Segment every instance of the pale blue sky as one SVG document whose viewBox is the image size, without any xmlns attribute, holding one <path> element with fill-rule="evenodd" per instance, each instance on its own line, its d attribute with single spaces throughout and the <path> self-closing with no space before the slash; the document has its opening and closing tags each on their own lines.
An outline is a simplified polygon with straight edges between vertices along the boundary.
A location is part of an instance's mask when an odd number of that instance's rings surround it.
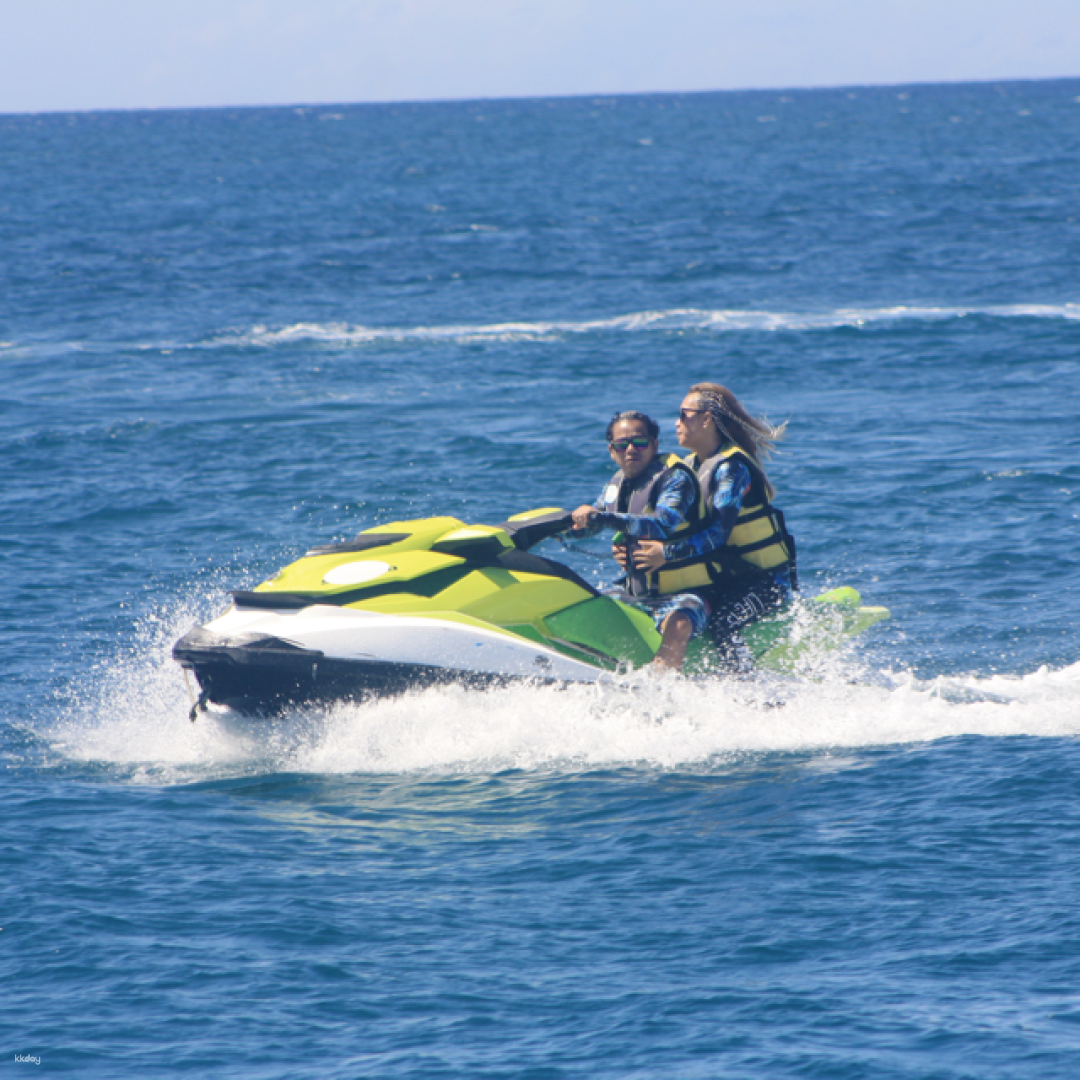
<svg viewBox="0 0 1080 1080">
<path fill-rule="evenodd" d="M 439 99 L 1080 76 L 1080 0 L 496 0 L 0 0 L 0 112 Z"/>
</svg>

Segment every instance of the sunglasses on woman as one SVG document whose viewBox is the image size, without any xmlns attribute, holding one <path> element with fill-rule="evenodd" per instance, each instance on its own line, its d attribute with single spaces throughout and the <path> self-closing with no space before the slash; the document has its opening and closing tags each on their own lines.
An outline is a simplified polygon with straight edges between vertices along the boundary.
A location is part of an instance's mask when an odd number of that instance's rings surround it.
<svg viewBox="0 0 1080 1080">
<path fill-rule="evenodd" d="M 623 438 L 612 441 L 609 445 L 616 453 L 624 453 L 632 444 L 635 448 L 642 449 L 646 449 L 651 445 L 652 441 L 651 437 L 641 436 L 634 436 L 636 437 Z"/>
</svg>

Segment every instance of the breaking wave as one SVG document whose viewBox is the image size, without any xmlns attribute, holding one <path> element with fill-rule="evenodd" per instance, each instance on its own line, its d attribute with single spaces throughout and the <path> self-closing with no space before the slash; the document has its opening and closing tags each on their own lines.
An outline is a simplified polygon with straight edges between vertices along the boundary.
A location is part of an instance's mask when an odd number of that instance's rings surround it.
<svg viewBox="0 0 1080 1080">
<path fill-rule="evenodd" d="M 1080 321 L 1080 303 L 967 306 L 892 306 L 868 308 L 846 307 L 824 312 L 799 312 L 682 308 L 637 312 L 600 319 L 576 320 L 533 320 L 404 327 L 385 327 L 304 321 L 282 327 L 258 325 L 243 329 L 222 331 L 196 341 L 161 340 L 134 342 L 102 341 L 0 342 L 0 357 L 35 359 L 60 353 L 111 351 L 125 348 L 162 353 L 240 348 L 266 348 L 310 344 L 350 348 L 381 344 L 514 342 L 554 340 L 577 335 L 648 333 L 809 332 L 840 329 L 873 330 L 909 324 L 939 323 L 974 318 Z"/>
<path fill-rule="evenodd" d="M 304 322 L 276 329 L 258 325 L 243 333 L 216 338 L 213 343 L 265 347 L 298 342 L 318 342 L 349 346 L 383 342 L 514 340 L 541 339 L 576 334 L 697 331 L 701 332 L 830 330 L 843 327 L 870 328 L 906 322 L 940 322 L 976 316 L 1007 319 L 1026 318 L 1080 320 L 1080 304 L 1055 305 L 1025 304 L 976 307 L 920 307 L 844 308 L 822 313 L 806 313 L 730 310 L 677 309 L 639 312 L 603 319 L 575 321 L 517 321 L 470 325 L 464 324 L 424 327 L 374 327 Z"/>
</svg>

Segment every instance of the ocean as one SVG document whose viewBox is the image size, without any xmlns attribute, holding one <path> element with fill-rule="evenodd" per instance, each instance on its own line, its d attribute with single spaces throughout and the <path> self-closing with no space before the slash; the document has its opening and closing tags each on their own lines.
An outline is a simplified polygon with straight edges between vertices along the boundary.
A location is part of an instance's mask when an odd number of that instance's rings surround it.
<svg viewBox="0 0 1080 1080">
<path fill-rule="evenodd" d="M 0 542 L 7 582 L 1 602 L 0 1043 L 12 1075 L 273 1078 L 822 1078 L 1072 1080 L 1080 1057 L 1080 198 L 1080 80 L 473 102 L 0 116 Z M 649 680 L 631 686 L 448 688 L 246 722 L 219 709 L 189 723 L 190 691 L 169 650 L 180 635 L 308 549 L 386 522 L 442 514 L 490 524 L 532 507 L 591 503 L 611 473 L 603 429 L 616 409 L 653 414 L 671 451 L 679 402 L 702 379 L 728 384 L 752 411 L 789 426 L 769 471 L 798 546 L 803 593 L 849 584 L 892 614 L 766 709 L 740 681 Z M 557 556 L 597 583 L 616 576 L 599 547 Z"/>
</svg>

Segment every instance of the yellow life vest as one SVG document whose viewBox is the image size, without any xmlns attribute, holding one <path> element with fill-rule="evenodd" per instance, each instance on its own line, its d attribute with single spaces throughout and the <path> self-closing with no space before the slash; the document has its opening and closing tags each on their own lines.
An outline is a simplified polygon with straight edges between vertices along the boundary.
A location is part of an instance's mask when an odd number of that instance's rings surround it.
<svg viewBox="0 0 1080 1080">
<path fill-rule="evenodd" d="M 695 469 L 701 491 L 702 520 L 681 535 L 673 535 L 672 540 L 685 539 L 687 534 L 702 530 L 710 524 L 716 471 L 723 462 L 737 459 L 747 467 L 751 476 L 751 487 L 724 547 L 699 556 L 667 564 L 648 578 L 658 594 L 668 594 L 718 584 L 729 583 L 742 576 L 754 576 L 760 572 L 794 564 L 795 554 L 794 540 L 787 531 L 782 513 L 769 502 L 765 478 L 757 464 L 734 443 L 729 443 L 704 462 L 698 463 L 695 454 L 687 458 L 685 464 Z"/>
</svg>

